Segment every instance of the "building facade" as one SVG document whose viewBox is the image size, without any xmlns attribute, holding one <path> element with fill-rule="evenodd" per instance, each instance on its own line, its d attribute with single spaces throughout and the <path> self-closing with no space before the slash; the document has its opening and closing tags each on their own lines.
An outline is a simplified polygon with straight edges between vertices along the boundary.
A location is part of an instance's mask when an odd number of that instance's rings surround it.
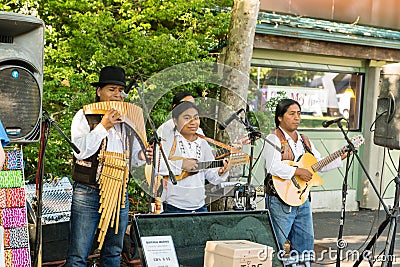
<svg viewBox="0 0 400 267">
<path fill-rule="evenodd" d="M 399 153 L 396 146 L 387 147 L 374 141 L 375 127 L 386 127 L 381 122 L 378 126 L 374 121 L 386 114 L 392 113 L 391 121 L 386 120 L 388 124 L 397 124 L 397 111 L 393 105 L 391 111 L 386 110 L 382 100 L 378 107 L 378 99 L 389 93 L 395 103 L 397 99 L 399 72 L 391 65 L 400 61 L 400 19 L 395 12 L 400 6 L 399 1 L 343 1 L 293 0 L 287 1 L 275 0 L 273 1 L 262 1 L 256 31 L 252 61 L 251 78 L 257 85 L 257 90 L 249 93 L 250 106 L 256 114 L 269 113 L 265 109 L 265 103 L 280 91 L 302 104 L 302 125 L 301 131 L 308 135 L 323 155 L 328 155 L 347 144 L 344 134 L 336 123 L 325 129 L 321 123 L 326 120 L 341 117 L 348 119 L 342 121 L 344 131 L 351 138 L 362 134 L 366 142 L 356 150 L 358 157 L 354 157 L 346 173 L 346 165 L 341 169 L 322 174 L 324 185 L 314 188 L 312 193 L 314 210 L 340 210 L 342 202 L 343 183 L 347 180 L 347 210 L 354 210 L 361 208 L 378 209 L 381 197 L 387 204 L 393 203 L 395 188 L 393 180 L 397 175 Z M 398 138 L 397 129 L 391 138 Z M 268 132 L 268 125 L 262 126 Z"/>
</svg>

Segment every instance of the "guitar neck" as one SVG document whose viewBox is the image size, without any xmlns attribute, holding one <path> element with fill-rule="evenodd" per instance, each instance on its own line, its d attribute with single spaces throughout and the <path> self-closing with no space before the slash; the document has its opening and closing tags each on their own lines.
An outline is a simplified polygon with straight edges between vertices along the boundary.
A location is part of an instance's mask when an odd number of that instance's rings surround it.
<svg viewBox="0 0 400 267">
<path fill-rule="evenodd" d="M 341 156 L 347 152 L 347 147 L 345 146 L 318 162 L 312 165 L 311 168 L 316 172 L 318 171 L 325 166 L 330 163 L 337 158 Z M 362 144 L 363 144 L 365 140 L 363 136 L 362 135 L 358 135 L 351 138 L 351 142 L 354 148 L 358 147 Z"/>
<path fill-rule="evenodd" d="M 243 165 L 248 163 L 250 158 L 249 157 L 247 154 L 236 154 L 238 155 L 234 155 L 229 158 L 230 166 L 236 166 Z M 217 160 L 201 162 L 197 162 L 198 167 L 197 168 L 196 170 L 206 169 L 211 168 L 215 168 L 222 167 L 223 165 L 223 159 L 219 159 Z"/>
<path fill-rule="evenodd" d="M 216 168 L 224 166 L 223 165 L 223 160 L 215 160 L 217 161 L 212 161 L 200 162 L 196 163 L 198 164 L 197 170 L 212 168 Z"/>
<path fill-rule="evenodd" d="M 315 171 L 313 172 L 318 172 L 319 170 L 327 165 L 339 157 L 343 155 L 346 151 L 346 147 L 344 147 L 340 149 L 326 157 L 320 161 L 312 165 L 311 168 Z"/>
</svg>

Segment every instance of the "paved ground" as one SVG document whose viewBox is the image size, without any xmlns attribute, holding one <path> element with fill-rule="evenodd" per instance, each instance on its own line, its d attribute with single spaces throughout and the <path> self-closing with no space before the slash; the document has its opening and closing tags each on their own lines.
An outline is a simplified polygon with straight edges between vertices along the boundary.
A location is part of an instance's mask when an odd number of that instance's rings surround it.
<svg viewBox="0 0 400 267">
<path fill-rule="evenodd" d="M 347 246 L 342 250 L 344 259 L 340 261 L 338 266 L 346 267 L 353 266 L 358 257 L 357 256 L 362 253 L 373 235 L 376 234 L 379 226 L 386 218 L 384 210 L 379 212 L 376 211 L 363 210 L 355 212 L 346 212 L 343 227 L 343 235 L 341 245 Z M 315 247 L 316 261 L 312 266 L 314 267 L 327 266 L 329 267 L 336 266 L 337 244 L 340 221 L 340 212 L 319 212 L 314 214 Z M 378 256 L 380 252 L 384 249 L 390 223 L 382 233 L 377 242 L 374 250 L 377 261 L 372 265 L 369 264 L 367 260 L 362 261 L 359 266 L 381 266 L 383 255 Z M 395 251 L 393 257 L 393 266 L 400 266 L 400 225 L 398 225 L 395 237 Z M 141 266 L 139 260 L 133 260 L 130 264 L 122 263 L 120 267 L 133 267 Z M 64 266 L 63 261 L 47 266 Z M 400 222 L 399 217 L 396 222 Z"/>
<path fill-rule="evenodd" d="M 377 211 L 362 210 L 355 212 L 346 212 L 343 227 L 343 235 L 342 240 L 339 244 L 346 247 L 342 251 L 343 259 L 338 266 L 355 266 L 354 264 L 373 236 L 377 233 L 379 226 L 386 219 L 386 215 L 384 211 L 377 212 Z M 313 266 L 336 266 L 337 244 L 340 222 L 340 212 L 323 212 L 321 213 L 314 213 L 315 249 L 317 261 Z M 385 246 L 388 235 L 389 223 L 384 230 L 378 239 L 374 250 L 376 261 L 374 265 L 370 265 L 367 260 L 363 260 L 359 266 L 381 266 L 384 253 L 379 255 Z M 400 225 L 398 225 L 395 237 L 395 249 L 393 257 L 393 266 L 400 266 Z M 400 222 L 399 217 L 396 222 Z"/>
</svg>

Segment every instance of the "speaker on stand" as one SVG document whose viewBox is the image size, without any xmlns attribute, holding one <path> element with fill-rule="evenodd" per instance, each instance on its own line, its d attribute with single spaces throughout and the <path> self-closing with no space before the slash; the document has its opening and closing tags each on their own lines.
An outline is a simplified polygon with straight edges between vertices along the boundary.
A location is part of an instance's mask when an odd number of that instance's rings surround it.
<svg viewBox="0 0 400 267">
<path fill-rule="evenodd" d="M 376 117 L 375 121 L 374 144 L 392 149 L 400 149 L 400 96 L 399 92 L 400 88 L 400 67 L 392 69 L 386 69 L 384 68 L 381 74 L 380 93 L 377 103 Z"/>
<path fill-rule="evenodd" d="M 45 29 L 44 22 L 40 19 L 32 16 L 0 11 L 0 118 L 11 143 L 18 143 L 23 144 L 36 142 L 40 140 L 41 130 L 43 79 L 44 55 L 44 35 Z M 28 228 L 28 224 L 24 226 Z"/>
<path fill-rule="evenodd" d="M 378 99 L 376 114 L 374 136 L 374 144 L 391 149 L 400 149 L 400 92 L 400 64 L 392 64 L 382 68 L 380 95 Z M 386 218 L 379 226 L 377 232 L 364 249 L 364 251 L 369 251 L 374 246 L 376 241 L 386 228 L 388 226 L 388 231 L 386 241 L 383 258 L 385 259 L 382 266 L 392 266 L 395 242 L 397 223 L 397 219 L 400 213 L 399 201 L 400 199 L 400 158 L 399 160 L 399 165 L 397 168 L 397 175 L 394 179 L 395 185 L 395 193 L 393 207 L 389 209 L 389 207 L 380 199 L 385 210 L 386 214 Z M 353 266 L 358 266 L 363 260 L 360 256 Z"/>
<path fill-rule="evenodd" d="M 44 53 L 44 22 L 36 17 L 19 14 L 6 12 L 0 12 L 0 118 L 9 138 L 12 143 L 29 143 L 39 141 L 40 137 L 42 105 L 43 77 Z"/>
</svg>

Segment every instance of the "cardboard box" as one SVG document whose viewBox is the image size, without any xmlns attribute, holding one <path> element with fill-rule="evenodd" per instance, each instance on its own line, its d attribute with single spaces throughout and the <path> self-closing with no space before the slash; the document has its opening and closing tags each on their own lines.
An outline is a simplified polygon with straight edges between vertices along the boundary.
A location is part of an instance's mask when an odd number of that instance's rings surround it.
<svg viewBox="0 0 400 267">
<path fill-rule="evenodd" d="M 272 267 L 273 248 L 268 246 L 244 240 L 229 240 L 225 241 L 207 241 L 205 251 L 204 267 Z"/>
</svg>

